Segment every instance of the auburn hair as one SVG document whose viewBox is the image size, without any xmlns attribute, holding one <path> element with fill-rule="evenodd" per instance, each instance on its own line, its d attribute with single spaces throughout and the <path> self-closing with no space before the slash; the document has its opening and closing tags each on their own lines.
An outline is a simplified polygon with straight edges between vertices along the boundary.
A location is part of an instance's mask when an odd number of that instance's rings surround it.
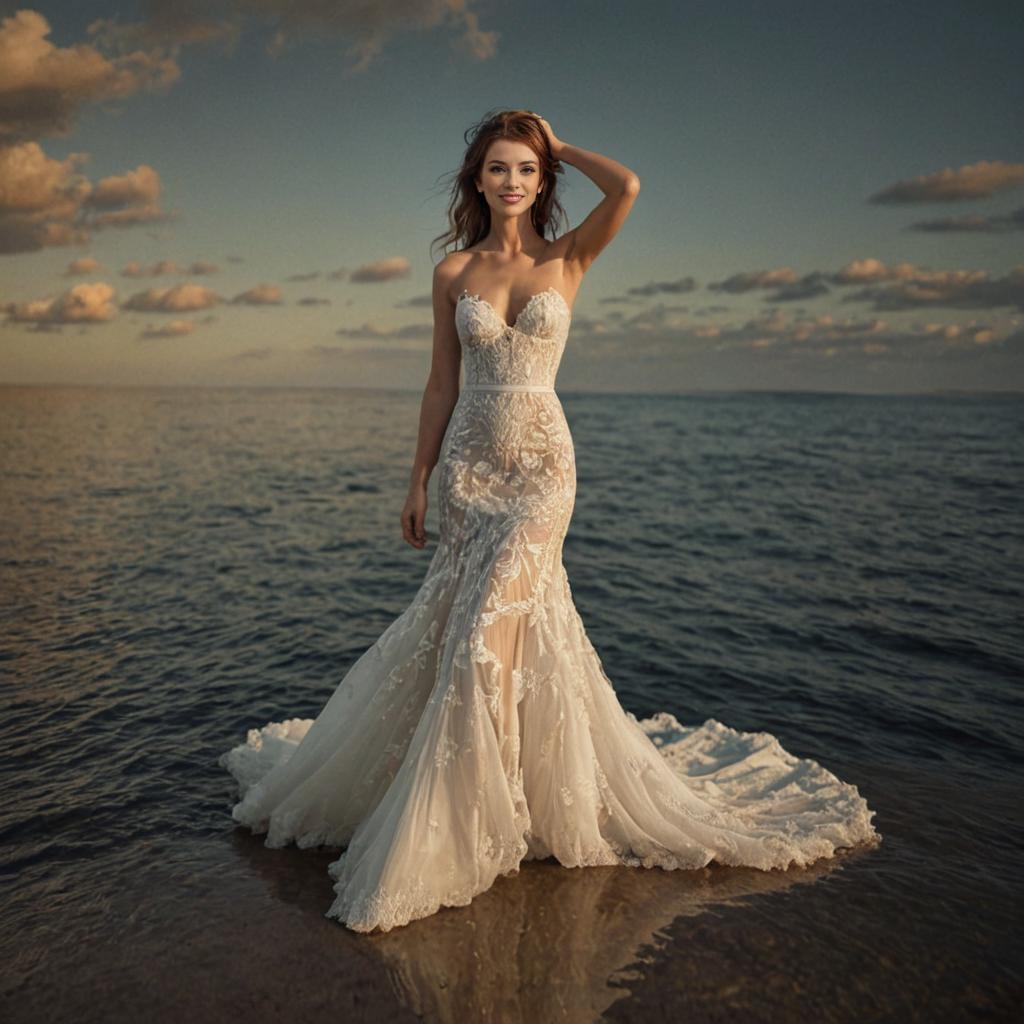
<svg viewBox="0 0 1024 1024">
<path fill-rule="evenodd" d="M 463 134 L 466 147 L 461 166 L 447 176 L 452 182 L 448 210 L 449 230 L 431 240 L 431 253 L 438 243 L 442 243 L 445 256 L 449 246 L 454 244 L 457 251 L 472 247 L 488 235 L 491 224 L 490 209 L 483 195 L 476 189 L 476 180 L 481 174 L 489 147 L 495 140 L 506 139 L 526 143 L 537 155 L 542 187 L 530 209 L 531 224 L 543 239 L 550 231 L 552 239 L 557 237 L 560 226 L 567 223 L 567 216 L 556 194 L 559 174 L 564 174 L 564 166 L 553 156 L 544 128 L 535 114 L 525 110 L 499 110 L 489 112 Z"/>
</svg>

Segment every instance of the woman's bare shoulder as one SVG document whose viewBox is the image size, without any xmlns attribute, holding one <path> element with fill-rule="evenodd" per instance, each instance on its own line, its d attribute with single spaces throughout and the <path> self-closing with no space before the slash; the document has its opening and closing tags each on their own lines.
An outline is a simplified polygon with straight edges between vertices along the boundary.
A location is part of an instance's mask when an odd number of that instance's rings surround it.
<svg viewBox="0 0 1024 1024">
<path fill-rule="evenodd" d="M 434 276 L 436 283 L 450 293 L 454 288 L 466 269 L 467 264 L 472 261 L 472 253 L 468 250 L 461 250 L 446 254 L 434 267 Z"/>
<path fill-rule="evenodd" d="M 434 288 L 440 290 L 447 294 L 451 302 L 455 303 L 455 292 L 466 265 L 471 258 L 464 250 L 449 253 L 440 259 L 433 269 Z"/>
</svg>

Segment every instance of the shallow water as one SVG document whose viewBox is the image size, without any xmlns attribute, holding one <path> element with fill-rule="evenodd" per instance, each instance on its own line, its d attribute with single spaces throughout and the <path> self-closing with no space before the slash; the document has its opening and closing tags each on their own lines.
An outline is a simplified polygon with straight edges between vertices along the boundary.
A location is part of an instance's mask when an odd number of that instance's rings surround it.
<svg viewBox="0 0 1024 1024">
<path fill-rule="evenodd" d="M 681 1019 L 820 1020 L 1009 1020 L 1023 997 L 1020 915 L 1024 537 L 1024 400 L 1015 397 L 744 394 L 669 396 L 561 396 L 577 448 L 578 502 L 563 553 L 578 609 L 624 706 L 640 717 L 668 709 L 686 724 L 714 717 L 737 729 L 773 732 L 789 752 L 818 760 L 861 791 L 875 812 L 882 845 L 798 872 L 578 870 L 531 862 L 472 903 L 381 936 L 359 936 L 321 916 L 332 900 L 327 851 L 269 850 L 230 822 L 231 782 L 215 759 L 250 728 L 281 717 L 313 717 L 353 662 L 413 597 L 436 542 L 435 498 L 424 552 L 402 545 L 397 523 L 415 440 L 419 395 L 389 391 L 0 388 L 0 665 L 6 709 L 2 720 L 4 937 L 0 941 L 0 1006 L 7 1020 L 90 1019 L 268 1017 L 282 1004 L 306 1019 L 548 1020 L 652 1020 L 667 1008 Z"/>
</svg>

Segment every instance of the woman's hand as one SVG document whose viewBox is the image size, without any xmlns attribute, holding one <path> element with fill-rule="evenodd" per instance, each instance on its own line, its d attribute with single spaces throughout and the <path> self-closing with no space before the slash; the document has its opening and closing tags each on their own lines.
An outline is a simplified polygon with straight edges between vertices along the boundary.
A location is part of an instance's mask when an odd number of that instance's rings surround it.
<svg viewBox="0 0 1024 1024">
<path fill-rule="evenodd" d="M 403 539 L 412 546 L 421 550 L 425 545 L 426 541 L 425 521 L 427 508 L 427 487 L 422 484 L 415 484 L 410 486 L 408 494 L 401 515 L 401 522 Z"/>
<path fill-rule="evenodd" d="M 565 144 L 556 137 L 548 121 L 540 115 L 531 111 L 530 113 L 538 119 L 547 137 L 554 158 L 559 160 L 561 151 Z"/>
</svg>

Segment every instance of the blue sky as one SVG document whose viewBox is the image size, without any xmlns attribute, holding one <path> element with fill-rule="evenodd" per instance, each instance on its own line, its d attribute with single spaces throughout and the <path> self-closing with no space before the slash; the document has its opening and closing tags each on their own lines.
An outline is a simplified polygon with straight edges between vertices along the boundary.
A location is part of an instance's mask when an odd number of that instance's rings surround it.
<svg viewBox="0 0 1024 1024">
<path fill-rule="evenodd" d="M 359 5 L 291 0 L 125 3 L 83 2 L 0 8 L 0 382 L 423 387 L 430 360 L 431 239 L 444 229 L 447 198 L 439 182 L 461 159 L 464 131 L 490 108 L 521 107 L 542 112 L 562 140 L 612 156 L 637 172 L 643 187 L 628 221 L 582 282 L 558 390 L 677 391 L 744 388 L 898 391 L 1024 388 L 1024 23 L 1015 4 L 978 3 L 486 4 L 445 0 Z M 580 171 L 567 165 L 562 200 L 575 226 L 601 196 Z"/>
</svg>

